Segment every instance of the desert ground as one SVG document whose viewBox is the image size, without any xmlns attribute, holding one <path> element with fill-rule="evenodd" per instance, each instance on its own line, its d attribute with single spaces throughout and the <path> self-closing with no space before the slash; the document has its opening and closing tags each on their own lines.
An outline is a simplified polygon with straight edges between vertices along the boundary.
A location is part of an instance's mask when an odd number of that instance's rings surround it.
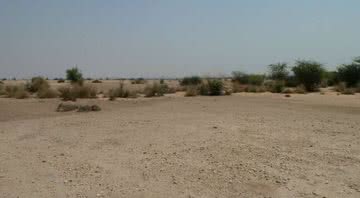
<svg viewBox="0 0 360 198">
<path fill-rule="evenodd" d="M 180 97 L 181 93 L 172 94 L 157 98 L 117 99 L 115 102 L 102 99 L 79 99 L 77 103 L 98 105 L 103 109 L 99 112 L 55 112 L 56 107 L 63 101 L 59 99 L 22 99 L 0 98 L 0 197 L 7 198 L 94 197 L 184 197 L 188 198 L 221 197 L 351 197 L 355 198 L 360 197 L 360 95 L 338 95 L 330 92 L 323 95 L 316 93 L 302 95 L 293 93 L 289 99 L 282 94 L 260 93 L 239 93 L 228 96 L 211 97 L 207 96 L 191 97 Z M 105 82 L 96 86 L 106 86 Z"/>
</svg>

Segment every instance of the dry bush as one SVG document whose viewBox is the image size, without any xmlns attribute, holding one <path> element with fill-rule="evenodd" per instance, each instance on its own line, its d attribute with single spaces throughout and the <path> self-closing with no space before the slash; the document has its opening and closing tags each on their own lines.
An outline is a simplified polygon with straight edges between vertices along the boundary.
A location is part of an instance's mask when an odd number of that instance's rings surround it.
<svg viewBox="0 0 360 198">
<path fill-rule="evenodd" d="M 354 95 L 356 91 L 354 88 L 345 88 L 342 92 L 341 90 L 341 94 L 348 95 Z"/>
<path fill-rule="evenodd" d="M 65 80 L 64 79 L 61 79 L 57 80 L 57 83 L 65 83 Z"/>
<path fill-rule="evenodd" d="M 156 83 L 150 84 L 152 85 L 147 85 L 144 90 L 145 97 L 156 97 L 163 96 L 166 92 L 166 86 L 160 84 L 155 82 Z"/>
<path fill-rule="evenodd" d="M 197 96 L 199 93 L 199 87 L 195 85 L 191 85 L 193 86 L 188 86 L 186 87 L 186 91 L 185 95 L 186 97 L 190 97 Z"/>
<path fill-rule="evenodd" d="M 97 79 L 95 80 L 93 80 L 92 83 L 102 83 L 102 81 Z"/>
<path fill-rule="evenodd" d="M 339 92 L 343 92 L 347 87 L 345 82 L 341 82 L 335 86 L 334 89 L 335 91 Z"/>
<path fill-rule="evenodd" d="M 61 87 L 57 90 L 60 92 L 60 96 L 64 101 L 70 100 L 74 101 L 78 98 L 96 98 L 96 94 L 97 94 L 96 88 L 92 87 L 93 86 L 83 85 L 74 84 L 70 86 Z"/>
<path fill-rule="evenodd" d="M 296 87 L 295 92 L 295 93 L 302 94 L 306 94 L 306 90 L 305 86 L 301 85 L 300 85 Z"/>
<path fill-rule="evenodd" d="M 265 86 L 267 90 L 273 93 L 282 93 L 285 88 L 285 82 L 283 81 L 269 81 L 265 83 Z"/>
<path fill-rule="evenodd" d="M 6 93 L 4 85 L 0 83 L 0 96 L 3 95 L 7 94 Z"/>
<path fill-rule="evenodd" d="M 290 88 L 287 88 L 283 89 L 282 93 L 286 94 L 290 94 L 295 93 L 294 89 Z"/>
<path fill-rule="evenodd" d="M 5 95 L 10 98 L 23 99 L 28 98 L 30 95 L 26 90 L 24 85 L 9 85 L 5 87 Z"/>
<path fill-rule="evenodd" d="M 40 88 L 38 92 L 37 93 L 37 97 L 40 98 L 55 98 L 59 96 L 59 92 L 58 91 L 51 88 Z"/>
<path fill-rule="evenodd" d="M 118 88 L 112 89 L 109 90 L 108 94 L 107 94 L 111 101 L 112 100 L 116 100 L 114 99 L 118 97 L 121 98 L 136 98 L 137 96 L 137 92 L 133 91 L 129 91 L 131 90 L 125 88 L 123 82 L 121 82 Z"/>
<path fill-rule="evenodd" d="M 245 91 L 248 86 L 249 85 L 244 85 L 237 82 L 233 82 L 232 87 L 234 88 L 232 89 L 234 93 L 245 92 Z"/>
<path fill-rule="evenodd" d="M 263 86 L 249 85 L 250 86 L 246 87 L 245 92 L 257 93 L 261 93 L 266 92 L 266 87 Z"/>
<path fill-rule="evenodd" d="M 34 93 L 39 91 L 41 89 L 48 89 L 50 86 L 46 79 L 42 77 L 38 76 L 40 77 L 33 77 L 30 82 L 29 81 L 26 85 L 26 89 L 30 92 Z"/>
</svg>

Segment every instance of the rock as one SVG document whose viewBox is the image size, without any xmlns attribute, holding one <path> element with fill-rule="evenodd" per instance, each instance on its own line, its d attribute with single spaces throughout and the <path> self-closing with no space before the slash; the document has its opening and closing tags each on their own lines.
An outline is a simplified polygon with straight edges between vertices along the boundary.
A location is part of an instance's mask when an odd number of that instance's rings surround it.
<svg viewBox="0 0 360 198">
<path fill-rule="evenodd" d="M 56 111 L 59 112 L 64 112 L 73 111 L 79 108 L 78 105 L 69 103 L 60 103 L 57 108 Z"/>
<path fill-rule="evenodd" d="M 285 97 L 291 97 L 291 95 L 290 94 L 286 94 Z"/>
</svg>

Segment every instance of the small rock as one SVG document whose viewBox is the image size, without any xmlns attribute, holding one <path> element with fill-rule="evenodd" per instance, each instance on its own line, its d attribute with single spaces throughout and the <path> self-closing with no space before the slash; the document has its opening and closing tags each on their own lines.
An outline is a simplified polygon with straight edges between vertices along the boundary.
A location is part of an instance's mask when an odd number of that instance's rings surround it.
<svg viewBox="0 0 360 198">
<path fill-rule="evenodd" d="M 291 95 L 290 94 L 286 94 L 285 97 L 291 97 Z"/>
</svg>

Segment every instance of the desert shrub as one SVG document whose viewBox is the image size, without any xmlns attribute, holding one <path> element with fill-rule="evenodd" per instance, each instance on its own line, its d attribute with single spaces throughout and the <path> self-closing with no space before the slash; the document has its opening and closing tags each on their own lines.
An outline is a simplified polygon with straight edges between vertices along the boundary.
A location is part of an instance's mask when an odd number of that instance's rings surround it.
<svg viewBox="0 0 360 198">
<path fill-rule="evenodd" d="M 339 92 L 343 92 L 346 88 L 346 83 L 345 82 L 341 82 L 337 84 L 334 88 L 335 91 Z"/>
<path fill-rule="evenodd" d="M 266 86 L 267 90 L 273 93 L 282 93 L 285 87 L 285 82 L 283 81 L 272 81 L 265 83 L 265 88 Z"/>
<path fill-rule="evenodd" d="M 246 87 L 245 92 L 257 93 L 261 93 L 266 92 L 266 87 L 262 86 L 252 85 L 250 85 Z"/>
<path fill-rule="evenodd" d="M 83 83 L 83 76 L 80 70 L 76 67 L 66 70 L 66 77 L 68 81 L 69 79 L 72 83 L 76 83 L 82 85 Z"/>
<path fill-rule="evenodd" d="M 30 95 L 26 90 L 25 86 L 23 85 L 9 85 L 5 87 L 5 94 L 7 97 L 19 99 L 24 99 L 29 97 Z"/>
<path fill-rule="evenodd" d="M 198 76 L 192 76 L 190 77 L 186 77 L 182 79 L 180 83 L 182 86 L 197 85 L 198 85 L 202 83 L 202 79 Z"/>
<path fill-rule="evenodd" d="M 288 87 L 295 87 L 299 85 L 299 84 L 295 76 L 293 75 L 289 75 L 285 80 L 285 86 Z"/>
<path fill-rule="evenodd" d="M 277 64 L 273 64 L 269 65 L 269 69 L 270 77 L 272 80 L 280 81 L 284 81 L 288 77 L 289 73 L 287 64 L 285 63 L 275 63 Z"/>
<path fill-rule="evenodd" d="M 237 82 L 233 82 L 232 87 L 232 89 L 234 93 L 245 92 L 247 85 L 243 85 Z"/>
<path fill-rule="evenodd" d="M 44 88 L 40 88 L 37 93 L 37 97 L 40 98 L 55 98 L 59 96 L 59 92 L 55 90 L 48 87 L 42 87 Z"/>
<path fill-rule="evenodd" d="M 187 86 L 186 89 L 185 95 L 186 97 L 190 97 L 197 96 L 199 93 L 199 87 L 195 85 L 189 85 L 191 86 Z"/>
<path fill-rule="evenodd" d="M 155 97 L 162 96 L 164 95 L 166 91 L 166 87 L 158 83 L 154 83 L 150 85 L 147 85 L 144 90 L 145 97 Z"/>
<path fill-rule="evenodd" d="M 360 63 L 358 63 L 354 62 L 354 63 L 347 65 L 343 65 L 338 68 L 338 74 L 340 81 L 346 82 L 347 87 L 355 87 L 359 82 L 360 84 Z"/>
<path fill-rule="evenodd" d="M 221 95 L 223 94 L 224 86 L 223 82 L 220 80 L 215 79 L 213 80 L 208 80 L 207 82 L 209 90 L 208 95 L 215 96 Z"/>
<path fill-rule="evenodd" d="M 164 84 L 165 83 L 164 79 L 160 79 L 160 84 Z"/>
<path fill-rule="evenodd" d="M 102 81 L 97 79 L 95 80 L 93 80 L 92 83 L 102 83 Z"/>
<path fill-rule="evenodd" d="M 63 79 L 59 79 L 58 78 L 57 83 L 65 83 L 65 80 Z"/>
<path fill-rule="evenodd" d="M 70 86 L 61 87 L 57 90 L 60 92 L 60 96 L 63 100 L 68 101 L 66 100 L 71 100 L 75 101 L 78 98 L 96 98 L 97 91 L 96 90 L 94 87 L 90 86 L 74 84 Z"/>
<path fill-rule="evenodd" d="M 209 95 L 210 90 L 208 89 L 210 89 L 207 81 L 203 82 L 199 85 L 199 94 L 202 95 Z"/>
<path fill-rule="evenodd" d="M 325 84 L 325 82 L 327 86 L 333 86 L 339 83 L 340 82 L 338 73 L 335 71 L 325 71 L 324 74 L 324 80 L 321 82 Z"/>
<path fill-rule="evenodd" d="M 341 94 L 348 95 L 354 95 L 356 91 L 355 90 L 354 88 L 345 88 L 341 93 Z"/>
<path fill-rule="evenodd" d="M 265 76 L 264 75 L 252 74 L 250 75 L 249 76 L 249 84 L 254 85 L 262 85 L 265 79 Z"/>
<path fill-rule="evenodd" d="M 121 98 L 135 98 L 137 97 L 137 93 L 135 91 L 131 91 L 128 89 L 126 89 L 123 82 L 121 82 L 118 88 L 109 90 L 108 95 L 110 99 L 111 100 L 112 100 L 118 97 Z"/>
<path fill-rule="evenodd" d="M 232 73 L 232 81 L 235 82 L 242 84 L 260 85 L 262 85 L 265 79 L 265 77 L 264 75 L 254 74 L 247 74 L 239 71 L 235 71 L 233 72 Z"/>
<path fill-rule="evenodd" d="M 39 91 L 41 89 L 48 89 L 50 86 L 46 79 L 45 79 L 42 77 L 33 77 L 30 82 L 29 82 L 25 85 L 27 90 L 30 92 L 34 93 Z"/>
<path fill-rule="evenodd" d="M 295 93 L 302 94 L 306 94 L 306 89 L 304 85 L 298 85 L 295 89 Z"/>
<path fill-rule="evenodd" d="M 143 78 L 139 78 L 131 80 L 131 83 L 134 84 L 145 84 L 146 82 L 147 81 Z"/>
<path fill-rule="evenodd" d="M 289 94 L 296 92 L 291 88 L 287 88 L 283 89 L 284 90 L 280 93 Z"/>
<path fill-rule="evenodd" d="M 232 74 L 232 81 L 235 82 L 239 83 L 240 84 L 249 84 L 249 78 L 248 74 L 245 73 L 240 71 L 233 71 Z"/>
<path fill-rule="evenodd" d="M 321 82 L 323 78 L 324 69 L 322 65 L 322 64 L 319 63 L 314 61 L 300 60 L 296 62 L 295 67 L 291 68 L 297 78 L 298 82 L 304 85 L 307 91 L 315 91 Z"/>
</svg>

